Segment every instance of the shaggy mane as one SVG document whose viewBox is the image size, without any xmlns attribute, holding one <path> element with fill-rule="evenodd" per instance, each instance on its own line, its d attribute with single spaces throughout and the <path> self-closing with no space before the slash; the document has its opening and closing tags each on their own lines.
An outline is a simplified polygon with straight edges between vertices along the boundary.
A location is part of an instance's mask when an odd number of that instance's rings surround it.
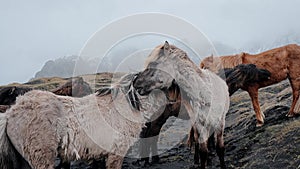
<svg viewBox="0 0 300 169">
<path fill-rule="evenodd" d="M 139 99 L 136 91 L 134 87 L 133 88 L 133 83 L 136 78 L 138 74 L 134 73 L 132 73 L 130 74 L 124 75 L 118 82 L 114 83 L 109 87 L 105 87 L 98 90 L 97 91 L 97 96 L 101 97 L 103 96 L 110 95 L 111 93 L 113 101 L 118 95 L 120 90 L 125 94 L 125 96 L 131 107 L 139 111 L 140 111 L 141 105 L 141 103 Z"/>
</svg>

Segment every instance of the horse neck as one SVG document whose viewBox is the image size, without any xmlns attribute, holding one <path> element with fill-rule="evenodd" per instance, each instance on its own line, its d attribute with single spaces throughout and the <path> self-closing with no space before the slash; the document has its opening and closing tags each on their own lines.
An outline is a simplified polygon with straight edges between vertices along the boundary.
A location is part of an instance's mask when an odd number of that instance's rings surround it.
<svg viewBox="0 0 300 169">
<path fill-rule="evenodd" d="M 78 118 L 79 117 L 79 121 L 83 132 L 90 136 L 94 139 L 98 141 L 102 139 L 97 137 L 103 134 L 111 134 L 112 140 L 119 139 L 124 137 L 127 139 L 134 138 L 138 138 L 140 132 L 144 123 L 143 124 L 142 118 L 140 112 L 131 111 L 131 110 L 125 97 L 118 96 L 117 100 L 112 100 L 113 96 L 111 94 L 107 94 L 109 95 L 89 97 L 79 98 L 83 100 L 77 103 L 75 109 Z M 81 104 L 85 102 L 85 105 Z"/>
<path fill-rule="evenodd" d="M 107 118 L 115 118 L 115 120 L 120 121 L 128 121 L 127 124 L 131 125 L 131 123 L 134 123 L 138 121 L 142 122 L 142 112 L 137 110 L 138 109 L 133 108 L 131 104 L 127 95 L 126 91 L 121 89 L 117 89 L 115 90 L 117 91 L 113 92 L 107 96 L 110 101 L 110 109 L 113 110 L 109 112 L 114 113 L 112 116 L 112 114 L 106 117 Z"/>
<path fill-rule="evenodd" d="M 182 62 L 177 62 L 181 64 L 177 64 L 177 69 L 173 71 L 177 72 L 176 75 L 175 79 L 181 89 L 193 100 L 200 100 L 198 99 L 202 97 L 200 96 L 199 95 L 200 91 L 207 92 L 208 92 L 208 87 L 207 85 L 210 80 L 209 77 L 208 71 L 203 71 L 196 65 L 193 62 L 189 61 L 186 61 Z"/>
</svg>

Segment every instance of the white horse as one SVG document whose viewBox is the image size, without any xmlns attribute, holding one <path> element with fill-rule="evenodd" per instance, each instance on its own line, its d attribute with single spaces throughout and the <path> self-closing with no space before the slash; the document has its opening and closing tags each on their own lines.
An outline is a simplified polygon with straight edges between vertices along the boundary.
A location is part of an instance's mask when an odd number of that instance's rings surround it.
<svg viewBox="0 0 300 169">
<path fill-rule="evenodd" d="M 73 160 L 80 159 L 84 160 L 103 157 L 107 157 L 106 164 L 107 168 L 112 169 L 121 168 L 123 159 L 131 145 L 138 139 L 141 131 L 145 123 L 144 113 L 149 113 L 144 110 L 140 110 L 141 103 L 137 97 L 132 86 L 132 81 L 136 76 L 131 74 L 122 78 L 119 83 L 110 88 L 102 90 L 94 94 L 89 95 L 82 98 L 75 98 L 64 96 L 57 96 L 50 92 L 33 90 L 17 98 L 16 103 L 6 113 L 0 114 L 0 168 L 3 169 L 28 169 L 32 168 L 37 169 L 54 168 L 55 162 L 55 158 L 59 157 L 64 162 L 69 162 Z"/>
<path fill-rule="evenodd" d="M 206 166 L 208 155 L 208 151 L 207 144 L 209 136 L 214 132 L 217 137 L 217 153 L 220 159 L 221 167 L 225 169 L 224 154 L 225 149 L 224 146 L 223 136 L 225 124 L 225 116 L 229 108 L 229 97 L 228 88 L 225 82 L 219 77 L 213 73 L 207 70 L 201 70 L 190 60 L 184 51 L 176 47 L 165 42 L 165 44 L 157 47 L 152 51 L 146 63 L 146 69 L 138 75 L 134 82 L 134 86 L 141 95 L 147 95 L 155 89 L 159 89 L 166 90 L 176 82 L 180 88 L 182 98 L 181 102 L 190 117 L 194 129 L 196 129 L 200 134 L 197 139 L 200 144 L 200 150 L 201 168 L 205 168 Z"/>
</svg>

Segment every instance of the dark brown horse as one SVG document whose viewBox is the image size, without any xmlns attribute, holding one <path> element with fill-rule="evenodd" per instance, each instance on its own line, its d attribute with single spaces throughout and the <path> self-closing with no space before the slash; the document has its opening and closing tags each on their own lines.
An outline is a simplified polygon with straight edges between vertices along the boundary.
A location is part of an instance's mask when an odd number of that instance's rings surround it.
<svg viewBox="0 0 300 169">
<path fill-rule="evenodd" d="M 93 93 L 92 90 L 87 82 L 84 81 L 82 77 L 76 77 L 78 78 L 73 78 L 67 82 L 63 85 L 51 91 L 52 92 L 55 94 L 60 95 L 76 97 L 82 97 Z"/>
<path fill-rule="evenodd" d="M 6 87 L 1 89 L 0 92 L 0 112 L 3 113 L 12 105 L 15 103 L 16 99 L 19 95 L 23 95 L 27 92 L 31 90 L 30 88 L 23 87 L 9 86 L 11 87 Z"/>
<path fill-rule="evenodd" d="M 182 106 L 181 108 L 181 95 L 180 90 L 177 84 L 175 82 L 171 87 L 164 91 L 167 98 L 169 102 L 164 108 L 164 110 L 162 114 L 154 120 L 150 122 L 146 123 L 146 127 L 144 128 L 143 129 L 140 135 L 141 138 L 147 138 L 149 139 L 144 139 L 140 143 L 140 154 L 142 158 L 141 160 L 145 162 L 144 164 L 145 166 L 150 165 L 149 161 L 150 151 L 152 155 L 152 163 L 158 163 L 159 161 L 159 157 L 157 149 L 158 136 L 163 125 L 164 125 L 168 118 L 172 116 L 177 117 L 188 120 L 188 115 L 186 111 Z"/>
<path fill-rule="evenodd" d="M 66 96 L 81 97 L 88 95 L 92 93 L 92 90 L 87 82 L 84 81 L 82 77 L 78 77 L 70 80 L 64 84 L 53 90 L 51 92 L 55 93 L 54 94 Z M 24 94 L 32 89 L 27 87 L 9 86 L 10 87 L 5 87 L 0 90 L 0 112 L 5 112 L 9 107 L 15 103 L 16 99 L 19 95 L 24 95 Z"/>
</svg>

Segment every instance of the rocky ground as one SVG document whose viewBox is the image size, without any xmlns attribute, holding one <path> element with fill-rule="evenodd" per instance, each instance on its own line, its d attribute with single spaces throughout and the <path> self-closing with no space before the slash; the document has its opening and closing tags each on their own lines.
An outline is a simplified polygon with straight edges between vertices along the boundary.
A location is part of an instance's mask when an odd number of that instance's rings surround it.
<svg viewBox="0 0 300 169">
<path fill-rule="evenodd" d="M 272 169 L 276 168 L 295 169 L 300 168 L 300 117 L 288 118 L 285 116 L 288 112 L 291 101 L 291 90 L 288 81 L 285 81 L 280 83 L 260 90 L 259 98 L 262 111 L 266 115 L 265 125 L 259 128 L 255 127 L 255 117 L 250 98 L 246 92 L 239 91 L 231 97 L 231 106 L 226 118 L 225 138 L 226 152 L 226 163 L 228 168 L 241 168 L 250 169 L 255 168 Z M 183 144 L 179 144 L 172 149 L 161 155 L 161 164 L 156 164 L 147 168 L 151 169 L 163 169 L 172 168 L 177 169 L 190 168 L 194 168 L 193 163 L 193 153 Z M 208 168 L 219 168 L 219 162 L 217 157 L 215 154 L 212 158 L 212 163 Z M 139 168 L 131 164 L 131 159 L 125 159 L 123 166 L 125 168 Z"/>
<path fill-rule="evenodd" d="M 225 159 L 228 168 L 261 168 L 265 169 L 272 168 L 296 169 L 300 168 L 300 117 L 290 118 L 286 117 L 291 101 L 291 89 L 287 80 L 280 83 L 260 90 L 259 99 L 262 111 L 266 115 L 265 125 L 259 128 L 255 127 L 255 117 L 250 98 L 246 92 L 239 91 L 232 96 L 230 110 L 227 115 L 226 120 L 225 136 L 226 154 Z M 161 159 L 160 164 L 154 164 L 145 168 L 153 169 L 169 169 L 167 168 L 177 169 L 194 168 L 193 163 L 193 154 L 189 148 L 185 145 L 186 136 L 189 126 L 187 121 L 171 118 L 164 127 L 164 131 L 161 135 L 159 141 L 159 152 L 165 152 L 160 155 Z M 41 84 L 41 82 L 33 81 L 25 85 L 30 85 L 39 88 L 51 89 L 63 83 L 62 81 L 67 79 L 56 80 L 54 85 L 49 79 L 44 79 L 43 84 L 50 83 L 46 86 Z M 91 87 L 97 88 L 107 84 L 111 81 L 111 74 L 102 74 L 96 80 L 97 84 Z M 129 158 L 125 158 L 123 165 L 124 169 L 144 168 L 144 167 L 132 164 L 137 159 Z M 211 164 L 208 168 L 219 168 L 219 162 L 217 156 L 213 154 Z M 72 169 L 85 168 L 93 168 L 82 163 L 72 163 Z M 91 83 L 96 78 L 87 76 L 83 79 Z"/>
</svg>

